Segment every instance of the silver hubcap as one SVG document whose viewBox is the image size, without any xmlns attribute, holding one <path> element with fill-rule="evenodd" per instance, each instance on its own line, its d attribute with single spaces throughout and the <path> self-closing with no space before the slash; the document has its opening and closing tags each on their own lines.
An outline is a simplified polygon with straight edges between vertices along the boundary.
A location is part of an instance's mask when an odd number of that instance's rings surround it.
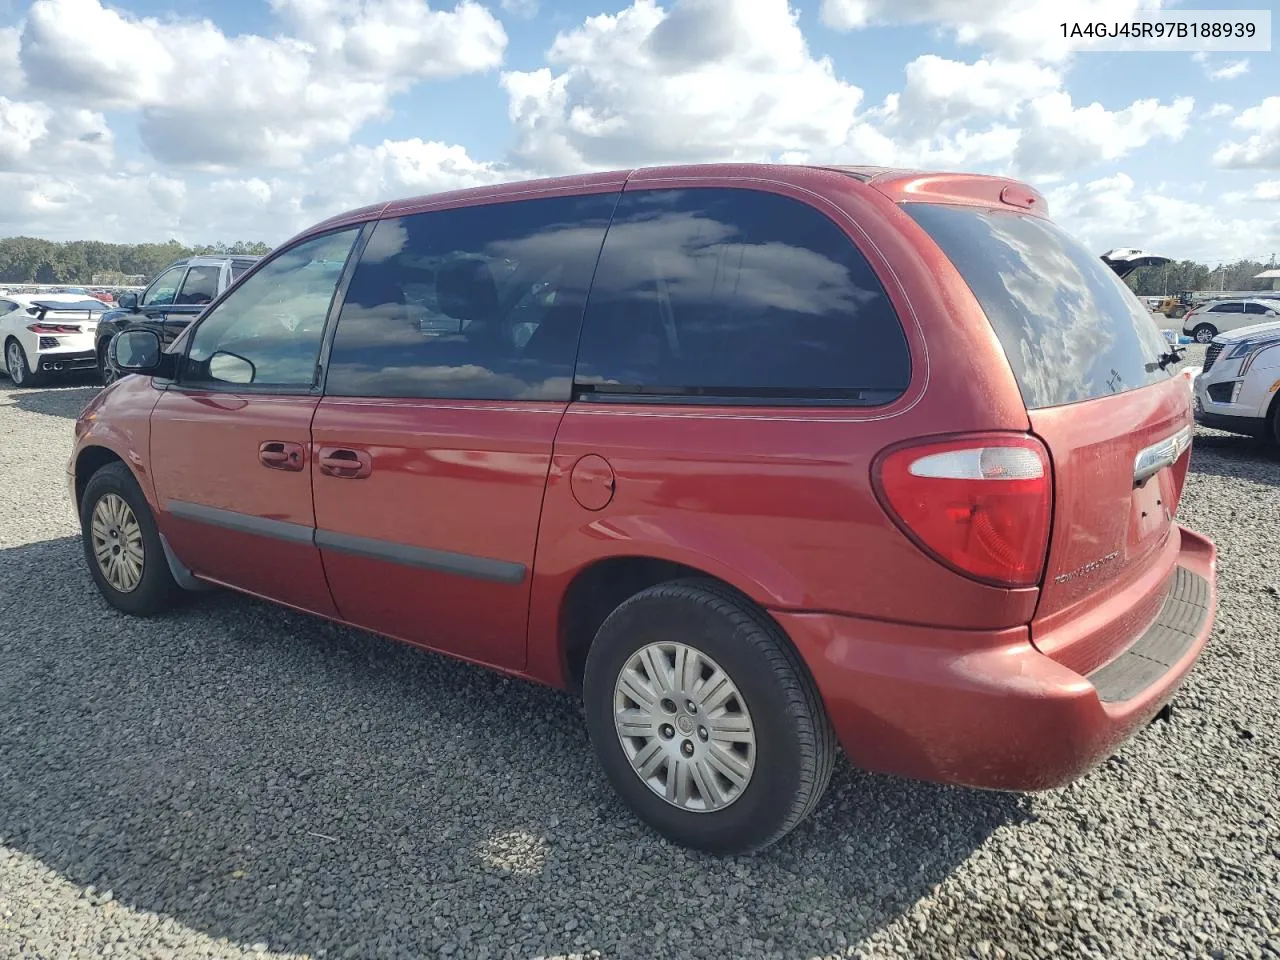
<svg viewBox="0 0 1280 960">
<path fill-rule="evenodd" d="M 678 643 L 655 643 L 638 650 L 622 668 L 614 686 L 614 721 L 620 742 L 636 774 L 653 791 L 673 805 L 691 812 L 718 811 L 735 802 L 747 787 L 754 771 L 756 750 L 753 722 L 744 700 L 731 678 L 714 660 L 694 648 Z"/>
<path fill-rule="evenodd" d="M 102 575 L 113 588 L 123 593 L 131 592 L 140 584 L 144 567 L 144 550 L 140 526 L 132 510 L 124 499 L 117 494 L 109 493 L 102 497 L 95 506 L 92 517 L 91 534 L 94 554 Z"/>
<path fill-rule="evenodd" d="M 21 383 L 25 376 L 25 366 L 20 349 L 17 343 L 11 343 L 8 350 L 7 367 L 11 380 L 15 383 Z"/>
</svg>

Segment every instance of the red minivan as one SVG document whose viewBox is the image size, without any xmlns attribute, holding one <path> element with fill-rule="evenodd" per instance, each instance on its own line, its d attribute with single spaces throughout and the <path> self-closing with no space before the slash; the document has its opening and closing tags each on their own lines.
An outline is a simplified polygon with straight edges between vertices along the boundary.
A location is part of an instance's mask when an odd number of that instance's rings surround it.
<svg viewBox="0 0 1280 960">
<path fill-rule="evenodd" d="M 1207 642 L 1216 601 L 1214 545 L 1174 520 L 1190 459 L 1191 398 L 1149 313 L 1106 264 L 1050 221 L 1042 195 L 1004 178 L 849 167 L 719 165 L 635 170 L 487 187 L 370 206 L 323 222 L 277 248 L 166 348 L 145 328 L 118 335 L 111 349 L 126 377 L 100 392 L 79 417 L 69 471 L 90 573 L 108 602 L 129 614 L 154 615 L 184 591 L 216 584 L 581 694 L 592 743 L 612 784 L 638 816 L 675 842 L 723 854 L 759 849 L 782 837 L 816 806 L 838 753 L 864 769 L 982 788 L 1030 791 L 1064 785 L 1100 761 L 1166 704 Z"/>
</svg>

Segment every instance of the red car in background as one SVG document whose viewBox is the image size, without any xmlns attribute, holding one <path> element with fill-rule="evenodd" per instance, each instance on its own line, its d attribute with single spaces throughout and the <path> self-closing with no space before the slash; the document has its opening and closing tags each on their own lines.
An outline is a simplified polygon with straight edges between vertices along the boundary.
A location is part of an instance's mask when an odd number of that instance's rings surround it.
<svg viewBox="0 0 1280 960">
<path fill-rule="evenodd" d="M 1108 266 L 1053 223 L 1038 192 L 1009 179 L 844 167 L 725 165 L 639 170 L 488 187 L 371 206 L 325 221 L 279 247 L 164 350 L 153 330 L 124 330 L 113 342 L 115 364 L 132 374 L 102 391 L 79 418 L 69 472 L 90 572 L 105 599 L 130 614 L 156 614 L 182 589 L 217 584 L 581 694 L 592 742 L 612 785 L 640 817 L 676 842 L 725 854 L 763 848 L 799 824 L 823 795 L 838 751 L 865 769 L 983 788 L 1044 790 L 1076 779 L 1161 710 L 1193 665 L 1211 630 L 1216 597 L 1214 545 L 1175 520 L 1190 457 L 1191 398 L 1149 313 Z"/>
</svg>

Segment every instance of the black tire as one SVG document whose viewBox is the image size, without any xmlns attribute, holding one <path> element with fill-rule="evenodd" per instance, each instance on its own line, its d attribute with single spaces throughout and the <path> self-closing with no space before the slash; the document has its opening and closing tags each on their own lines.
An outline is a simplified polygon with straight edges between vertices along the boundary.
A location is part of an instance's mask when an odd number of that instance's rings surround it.
<svg viewBox="0 0 1280 960">
<path fill-rule="evenodd" d="M 43 375 L 39 372 L 32 369 L 24 349 L 21 344 L 16 338 L 10 337 L 4 345 L 6 364 L 9 376 L 15 388 L 31 388 L 39 386 L 43 380 Z"/>
<path fill-rule="evenodd" d="M 103 339 L 99 346 L 98 355 L 98 370 L 101 381 L 104 386 L 109 385 L 119 378 L 119 373 L 110 360 L 109 352 L 111 340 L 109 337 Z"/>
<path fill-rule="evenodd" d="M 624 601 L 602 624 L 587 657 L 583 687 L 588 732 L 610 783 L 638 817 L 668 839 L 680 845 L 722 855 L 744 854 L 766 848 L 788 833 L 812 812 L 829 784 L 836 753 L 836 739 L 813 680 L 783 632 L 763 611 L 716 583 L 681 579 L 649 588 Z M 710 812 L 686 810 L 669 802 L 646 784 L 633 767 L 614 724 L 614 684 L 633 655 L 653 642 L 678 641 L 713 659 L 737 687 L 755 730 L 755 768 L 739 795 L 725 807 Z"/>
<path fill-rule="evenodd" d="M 182 594 L 169 568 L 152 512 L 134 476 L 124 463 L 117 461 L 101 468 L 88 480 L 80 506 L 80 519 L 85 559 L 94 582 L 107 602 L 121 611 L 137 616 L 149 617 L 170 609 Z M 108 581 L 95 555 L 93 524 L 94 512 L 99 502 L 111 494 L 118 496 L 128 505 L 140 528 L 142 548 L 142 574 L 135 588 L 126 591 L 118 588 Z"/>
<path fill-rule="evenodd" d="M 1186 315 L 1186 308 L 1182 306 L 1174 306 L 1169 312 L 1168 317 L 1175 319 L 1180 319 Z"/>
<path fill-rule="evenodd" d="M 1213 325 L 1207 323 L 1203 323 L 1196 326 L 1192 332 L 1192 337 L 1197 343 L 1204 344 L 1210 343 L 1218 331 Z"/>
<path fill-rule="evenodd" d="M 1269 422 L 1269 438 L 1274 446 L 1280 447 L 1280 394 L 1273 399 L 1271 406 Z"/>
</svg>

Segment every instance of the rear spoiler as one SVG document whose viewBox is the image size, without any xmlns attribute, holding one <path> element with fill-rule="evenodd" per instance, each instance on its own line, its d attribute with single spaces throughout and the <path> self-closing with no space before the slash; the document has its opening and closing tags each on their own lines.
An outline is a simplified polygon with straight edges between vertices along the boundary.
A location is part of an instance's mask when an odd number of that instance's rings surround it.
<svg viewBox="0 0 1280 960">
<path fill-rule="evenodd" d="M 43 321 L 48 313 L 78 314 L 80 312 L 86 313 L 86 321 L 95 321 L 95 313 L 100 314 L 105 311 L 101 309 L 85 308 L 81 310 L 66 302 L 46 301 L 32 301 L 30 307 L 38 311 L 34 315 L 37 322 Z"/>
</svg>

